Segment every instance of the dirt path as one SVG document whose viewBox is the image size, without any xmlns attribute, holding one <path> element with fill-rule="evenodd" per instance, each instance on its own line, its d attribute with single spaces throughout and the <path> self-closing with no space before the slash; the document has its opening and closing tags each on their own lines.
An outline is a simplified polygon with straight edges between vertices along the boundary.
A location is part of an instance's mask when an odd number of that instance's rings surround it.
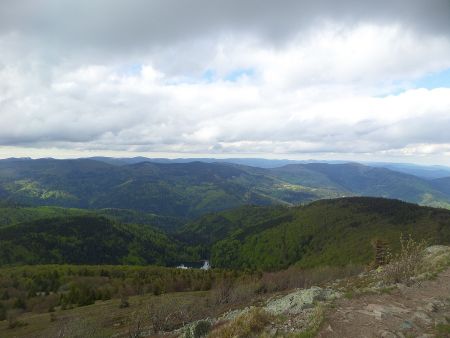
<svg viewBox="0 0 450 338">
<path fill-rule="evenodd" d="M 325 323 L 317 336 L 322 338 L 331 337 L 368 337 L 384 337 L 388 338 L 401 337 L 450 337 L 450 333 L 441 332 L 435 327 L 440 323 L 446 323 L 446 318 L 450 321 L 450 268 L 440 274 L 435 280 L 425 281 L 420 284 L 410 287 L 402 286 L 388 293 L 380 295 L 366 295 L 351 299 L 341 299 L 336 302 L 336 307 L 327 311 Z"/>
</svg>

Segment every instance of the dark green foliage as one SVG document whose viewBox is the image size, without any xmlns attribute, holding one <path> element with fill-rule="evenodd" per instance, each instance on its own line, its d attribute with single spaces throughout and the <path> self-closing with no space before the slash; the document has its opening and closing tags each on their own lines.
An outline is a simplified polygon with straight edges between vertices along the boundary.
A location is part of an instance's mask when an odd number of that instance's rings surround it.
<svg viewBox="0 0 450 338">
<path fill-rule="evenodd" d="M 206 337 L 210 330 L 211 330 L 211 326 L 212 326 L 210 322 L 205 320 L 203 320 L 196 323 L 194 328 L 193 329 L 193 333 L 192 331 L 193 337 L 191 338 L 199 338 Z"/>
<path fill-rule="evenodd" d="M 195 221 L 190 222 L 171 236 L 147 225 L 122 224 L 107 218 L 96 216 L 94 212 L 78 216 L 68 216 L 74 212 L 59 208 L 61 213 L 67 216 L 32 221 L 0 227 L 0 264 L 67 264 L 119 264 L 142 265 L 150 264 L 174 266 L 182 262 L 192 262 L 210 258 L 214 267 L 277 270 L 296 263 L 303 267 L 326 265 L 366 264 L 374 259 L 373 241 L 379 239 L 395 251 L 400 232 L 428 239 L 432 243 L 450 243 L 450 211 L 425 207 L 394 200 L 360 197 L 318 201 L 306 206 L 297 207 L 269 206 L 245 206 L 235 209 L 206 215 Z M 165 284 L 155 283 L 151 292 L 158 294 L 164 291 Z M 58 277 L 47 276 L 44 283 L 56 283 Z M 40 285 L 40 289 L 51 290 L 55 285 Z M 21 208 L 14 209 L 19 213 Z"/>
<path fill-rule="evenodd" d="M 190 261 L 190 256 L 181 252 L 179 244 L 160 231 L 147 226 L 124 225 L 102 217 L 88 215 L 59 218 L 43 219 L 0 228 L 0 264 L 122 264 L 143 265 L 147 264 L 170 265 L 180 261 Z"/>
<path fill-rule="evenodd" d="M 398 239 L 401 233 L 410 234 L 414 237 L 426 239 L 432 244 L 450 244 L 450 211 L 419 206 L 399 201 L 376 198 L 346 198 L 342 199 L 317 201 L 307 206 L 285 209 L 282 215 L 275 211 L 272 217 L 268 213 L 266 221 L 255 220 L 254 226 L 235 231 L 237 219 L 234 223 L 227 219 L 219 224 L 223 233 L 227 233 L 224 228 L 228 229 L 228 234 L 225 238 L 214 243 L 211 250 L 211 263 L 216 267 L 261 269 L 266 270 L 277 270 L 295 263 L 302 267 L 311 267 L 325 265 L 343 266 L 349 264 L 366 264 L 372 261 L 374 253 L 371 244 L 375 238 L 386 242 L 395 251 L 398 247 Z M 214 229 L 205 228 L 205 232 L 214 233 Z M 194 223 L 189 226 L 198 229 Z M 210 227 L 218 225 L 213 222 Z M 219 214 L 215 219 L 221 219 Z"/>
<path fill-rule="evenodd" d="M 1 302 L 0 303 L 0 321 L 6 320 L 7 316 L 7 310 L 5 305 Z"/>
</svg>

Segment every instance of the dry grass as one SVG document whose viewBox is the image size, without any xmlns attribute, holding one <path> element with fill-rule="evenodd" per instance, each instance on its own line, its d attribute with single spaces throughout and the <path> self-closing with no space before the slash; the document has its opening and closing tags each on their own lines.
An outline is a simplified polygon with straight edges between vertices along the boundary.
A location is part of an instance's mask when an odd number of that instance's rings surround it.
<svg viewBox="0 0 450 338">
<path fill-rule="evenodd" d="M 264 329 L 274 318 L 272 315 L 260 308 L 255 308 L 244 314 L 238 317 L 232 321 L 212 331 L 208 337 L 221 338 L 239 338 L 260 337 Z"/>
<path fill-rule="evenodd" d="M 268 273 L 264 273 L 261 279 L 261 289 L 265 292 L 269 293 L 299 288 L 308 288 L 315 285 L 320 285 L 337 279 L 341 279 L 357 275 L 363 271 L 363 266 L 349 265 L 344 267 L 323 267 L 311 269 L 301 269 L 294 266 L 282 271 Z"/>
<path fill-rule="evenodd" d="M 382 280 L 387 284 L 403 283 L 408 284 L 412 282 L 411 278 L 418 275 L 423 270 L 423 261 L 425 253 L 426 243 L 425 241 L 416 242 L 411 236 L 404 238 L 403 235 L 400 239 L 401 248 L 398 254 L 394 255 L 389 255 L 389 264 L 382 266 L 381 276 Z"/>
</svg>

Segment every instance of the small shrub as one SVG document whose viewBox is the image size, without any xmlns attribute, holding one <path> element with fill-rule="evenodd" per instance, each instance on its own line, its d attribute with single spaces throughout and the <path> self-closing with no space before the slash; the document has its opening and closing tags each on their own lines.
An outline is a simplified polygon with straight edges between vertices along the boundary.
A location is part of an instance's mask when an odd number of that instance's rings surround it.
<svg viewBox="0 0 450 338">
<path fill-rule="evenodd" d="M 7 319 L 7 312 L 6 308 L 3 303 L 0 302 L 0 321 L 2 321 L 6 319 Z"/>
<path fill-rule="evenodd" d="M 19 320 L 18 317 L 20 313 L 21 312 L 15 311 L 10 311 L 7 316 L 8 326 L 9 329 L 13 329 L 19 327 L 25 326 L 28 325 L 27 323 Z"/>
<path fill-rule="evenodd" d="M 206 320 L 200 320 L 192 325 L 186 332 L 184 336 L 184 338 L 199 338 L 206 337 L 207 335 L 210 331 L 212 326 L 210 322 Z"/>
<path fill-rule="evenodd" d="M 372 241 L 372 245 L 374 250 L 374 259 L 371 265 L 371 268 L 374 269 L 378 268 L 380 266 L 384 265 L 388 262 L 389 256 L 389 247 L 387 242 L 383 240 L 379 239 L 376 239 Z"/>
<path fill-rule="evenodd" d="M 120 301 L 119 308 L 128 308 L 130 305 L 128 300 L 128 296 L 124 295 L 122 295 Z"/>
<path fill-rule="evenodd" d="M 420 272 L 423 267 L 424 249 L 427 247 L 425 241 L 417 242 L 409 235 L 406 239 L 402 236 L 400 239 L 401 248 L 399 253 L 395 255 L 389 255 L 389 263 L 382 268 L 381 277 L 384 282 L 388 284 L 401 283 L 411 284 L 411 277 L 415 276 L 420 273 Z"/>
<path fill-rule="evenodd" d="M 222 279 L 213 287 L 212 292 L 212 296 L 213 303 L 217 304 L 217 305 L 230 303 L 231 301 L 232 292 L 233 286 L 233 282 L 229 279 Z"/>
</svg>

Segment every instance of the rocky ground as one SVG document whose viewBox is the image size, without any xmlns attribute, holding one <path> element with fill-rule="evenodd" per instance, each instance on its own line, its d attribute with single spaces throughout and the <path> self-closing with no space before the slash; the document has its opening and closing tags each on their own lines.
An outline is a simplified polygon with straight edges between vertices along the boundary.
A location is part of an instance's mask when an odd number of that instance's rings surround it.
<svg viewBox="0 0 450 338">
<path fill-rule="evenodd" d="M 436 279 L 416 284 L 410 287 L 399 285 L 394 289 L 385 294 L 365 295 L 351 299 L 341 299 L 335 303 L 335 307 L 327 311 L 325 321 L 317 337 L 383 337 L 387 338 L 402 337 L 450 337 L 450 331 L 445 332 L 446 325 L 450 324 L 450 268 L 440 274 Z"/>
<path fill-rule="evenodd" d="M 400 284 L 388 284 L 380 278 L 382 270 L 371 271 L 354 278 L 334 282 L 329 285 L 307 289 L 301 289 L 269 299 L 258 308 L 251 307 L 226 313 L 218 318 L 208 319 L 190 324 L 177 333 L 185 337 L 200 337 L 208 334 L 209 337 L 245 337 L 249 336 L 262 337 L 375 337 L 450 337 L 450 247 L 434 246 L 426 249 L 423 273 L 412 278 L 410 283 Z M 241 325 L 238 319 L 244 317 L 256 309 L 270 315 L 270 321 L 263 323 L 265 328 L 258 327 L 259 331 L 253 335 L 245 334 L 220 334 L 220 327 L 224 325 Z M 214 327 L 219 327 L 215 332 Z"/>
<path fill-rule="evenodd" d="M 377 293 L 370 295 L 370 288 L 358 295 L 343 298 L 334 303 L 332 308 L 326 311 L 325 320 L 317 336 L 322 337 L 422 337 L 450 337 L 450 270 L 447 265 L 450 257 L 450 247 L 435 246 L 426 249 L 425 264 L 429 272 L 413 279 L 413 283 L 409 286 L 402 284 L 397 284 L 391 287 L 379 288 Z"/>
</svg>

